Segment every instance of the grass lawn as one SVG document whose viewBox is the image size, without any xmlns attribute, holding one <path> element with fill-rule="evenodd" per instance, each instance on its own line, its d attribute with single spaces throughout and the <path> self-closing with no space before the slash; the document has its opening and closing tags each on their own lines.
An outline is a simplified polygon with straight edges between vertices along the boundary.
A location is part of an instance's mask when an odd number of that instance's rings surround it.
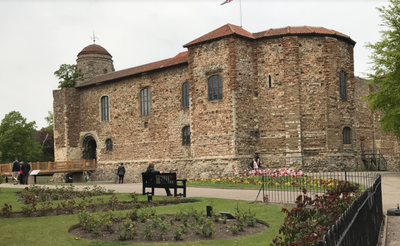
<svg viewBox="0 0 400 246">
<path fill-rule="evenodd" d="M 73 225 L 78 223 L 78 218 L 76 214 L 49 217 L 27 218 L 0 218 L 0 239 L 1 245 L 14 245 L 18 246 L 25 245 L 88 245 L 92 246 L 119 245 L 144 245 L 149 246 L 156 245 L 160 245 L 156 243 L 136 243 L 92 241 L 84 239 L 77 239 L 68 233 L 68 229 Z M 205 212 L 207 205 L 212 205 L 215 211 L 229 212 L 234 214 L 236 205 L 243 211 L 250 209 L 256 214 L 257 219 L 263 220 L 270 225 L 269 229 L 261 233 L 249 236 L 223 240 L 178 243 L 181 245 L 220 245 L 224 246 L 243 245 L 269 245 L 274 237 L 278 234 L 279 227 L 283 224 L 285 214 L 281 212 L 282 207 L 269 205 L 256 204 L 252 204 L 246 201 L 208 198 L 196 198 L 200 202 L 187 204 L 181 204 L 155 207 L 158 214 L 174 214 L 183 209 L 192 207 Z M 0 194 L 0 209 L 5 202 L 13 204 L 13 211 L 21 211 L 22 204 L 18 203 L 14 193 L 22 189 L 2 188 Z M 129 194 L 124 194 L 120 193 L 116 195 L 120 201 L 131 200 Z M 120 211 L 115 213 L 121 217 L 125 215 L 127 211 Z M 146 200 L 145 196 L 139 195 L 139 200 Z M 176 243 L 162 243 L 162 245 L 172 245 Z M 102 196 L 106 200 L 111 196 Z M 155 199 L 164 199 L 164 197 L 155 197 Z M 80 199 L 74 199 L 78 202 Z M 94 202 L 97 199 L 93 198 Z M 39 202 L 38 207 L 41 207 Z"/>
</svg>

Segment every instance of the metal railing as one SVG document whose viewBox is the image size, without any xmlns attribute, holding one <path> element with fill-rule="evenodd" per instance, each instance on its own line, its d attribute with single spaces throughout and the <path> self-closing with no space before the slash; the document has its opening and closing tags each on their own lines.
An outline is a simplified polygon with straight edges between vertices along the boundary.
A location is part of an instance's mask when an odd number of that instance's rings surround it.
<svg viewBox="0 0 400 246">
<path fill-rule="evenodd" d="M 387 171 L 387 161 L 379 150 L 366 151 L 362 149 L 361 152 L 361 158 L 367 170 L 371 170 L 374 168 L 375 168 L 379 171 Z"/>
<path fill-rule="evenodd" d="M 379 174 L 373 185 L 364 191 L 362 195 L 358 197 L 335 224 L 330 228 L 328 232 L 318 244 L 318 246 L 374 246 L 378 244 L 380 230 L 383 220 L 382 196 L 381 183 L 381 177 Z"/>
<path fill-rule="evenodd" d="M 341 181 L 347 181 L 359 184 L 361 189 L 363 190 L 373 185 L 378 174 L 371 172 L 322 172 L 315 173 L 309 172 L 302 175 L 286 175 L 277 177 L 276 175 L 272 176 L 268 175 L 263 176 L 263 185 L 261 185 L 259 195 L 262 193 L 265 201 L 266 200 L 270 202 L 294 204 L 298 196 L 302 194 L 303 189 L 307 190 L 307 194 L 310 196 L 314 196 L 316 194 L 320 195 L 324 193 L 329 189 Z"/>
</svg>

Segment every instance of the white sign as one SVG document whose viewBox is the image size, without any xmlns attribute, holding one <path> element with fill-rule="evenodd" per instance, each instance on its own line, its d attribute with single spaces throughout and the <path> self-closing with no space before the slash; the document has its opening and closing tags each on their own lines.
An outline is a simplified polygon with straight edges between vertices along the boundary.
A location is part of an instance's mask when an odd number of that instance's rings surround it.
<svg viewBox="0 0 400 246">
<path fill-rule="evenodd" d="M 37 174 L 41 171 L 39 170 L 34 170 L 32 171 L 31 171 L 30 175 L 34 175 L 32 176 L 39 175 Z"/>
</svg>

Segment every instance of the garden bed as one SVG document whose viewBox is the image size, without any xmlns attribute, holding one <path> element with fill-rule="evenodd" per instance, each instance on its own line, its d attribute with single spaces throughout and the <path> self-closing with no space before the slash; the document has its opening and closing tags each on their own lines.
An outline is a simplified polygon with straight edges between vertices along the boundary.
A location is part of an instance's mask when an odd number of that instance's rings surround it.
<svg viewBox="0 0 400 246">
<path fill-rule="evenodd" d="M 30 195 L 30 199 L 24 200 L 25 204 L 21 208 L 23 212 L 13 212 L 12 204 L 5 203 L 0 209 L 0 217 L 7 218 L 41 217 L 74 214 L 76 214 L 83 210 L 90 212 L 115 211 L 145 208 L 150 206 L 152 207 L 170 205 L 182 203 L 191 203 L 196 202 L 199 200 L 176 197 L 172 198 L 168 197 L 162 200 L 144 201 L 139 201 L 136 193 L 131 193 L 132 201 L 119 201 L 116 195 L 112 195 L 107 202 L 103 197 L 99 197 L 95 200 L 91 197 L 83 196 L 79 203 L 74 200 L 76 199 L 71 199 L 57 202 L 57 206 L 51 201 L 41 202 L 39 205 L 35 197 Z"/>
<path fill-rule="evenodd" d="M 175 215 L 151 215 L 147 216 L 145 211 L 134 212 L 128 211 L 126 218 L 112 218 L 112 214 L 108 213 L 95 216 L 84 212 L 78 215 L 81 223 L 71 227 L 68 232 L 78 239 L 81 238 L 92 240 L 113 241 L 144 242 L 187 242 L 205 240 L 211 240 L 226 239 L 256 234 L 268 229 L 268 224 L 264 222 L 256 220 L 250 212 L 240 213 L 236 213 L 238 219 L 227 219 L 217 215 L 208 218 L 196 210 L 193 210 L 186 213 L 179 213 Z"/>
</svg>

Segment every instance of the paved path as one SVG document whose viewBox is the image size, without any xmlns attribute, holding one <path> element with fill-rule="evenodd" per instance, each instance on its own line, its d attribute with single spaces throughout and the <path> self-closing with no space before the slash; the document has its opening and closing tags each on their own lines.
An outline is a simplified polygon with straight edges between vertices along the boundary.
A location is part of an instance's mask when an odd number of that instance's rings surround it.
<svg viewBox="0 0 400 246">
<path fill-rule="evenodd" d="M 393 208 L 397 208 L 397 204 L 400 204 L 400 173 L 399 172 L 395 173 L 382 173 L 382 177 L 383 207 L 384 214 L 386 214 L 388 209 Z M 383 240 L 386 242 L 386 246 L 400 246 L 400 216 L 387 216 L 387 224 L 384 226 L 387 226 L 386 235 L 383 235 L 386 240 Z"/>
<path fill-rule="evenodd" d="M 227 189 L 211 188 L 187 187 L 187 197 L 199 197 L 222 198 L 242 200 L 255 201 L 259 190 L 241 189 Z M 382 172 L 383 209 L 385 215 L 389 208 L 396 208 L 398 203 L 400 205 L 400 172 Z M 400 246 L 400 216 L 391 216 L 387 217 L 387 228 L 386 235 L 383 235 L 383 238 L 386 243 L 386 246 Z M 112 189 L 119 193 L 130 193 L 135 192 L 141 195 L 142 189 L 141 183 L 133 183 L 129 184 L 100 184 L 107 189 Z M 1 184 L 1 187 L 16 188 L 21 188 L 26 186 L 21 185 L 5 184 Z M 155 195 L 160 196 L 166 196 L 164 189 L 155 189 Z M 79 190 L 86 186 L 76 185 Z M 262 195 L 259 195 L 258 200 L 262 201 Z M 54 185 L 46 185 L 47 187 L 54 188 Z"/>
</svg>

